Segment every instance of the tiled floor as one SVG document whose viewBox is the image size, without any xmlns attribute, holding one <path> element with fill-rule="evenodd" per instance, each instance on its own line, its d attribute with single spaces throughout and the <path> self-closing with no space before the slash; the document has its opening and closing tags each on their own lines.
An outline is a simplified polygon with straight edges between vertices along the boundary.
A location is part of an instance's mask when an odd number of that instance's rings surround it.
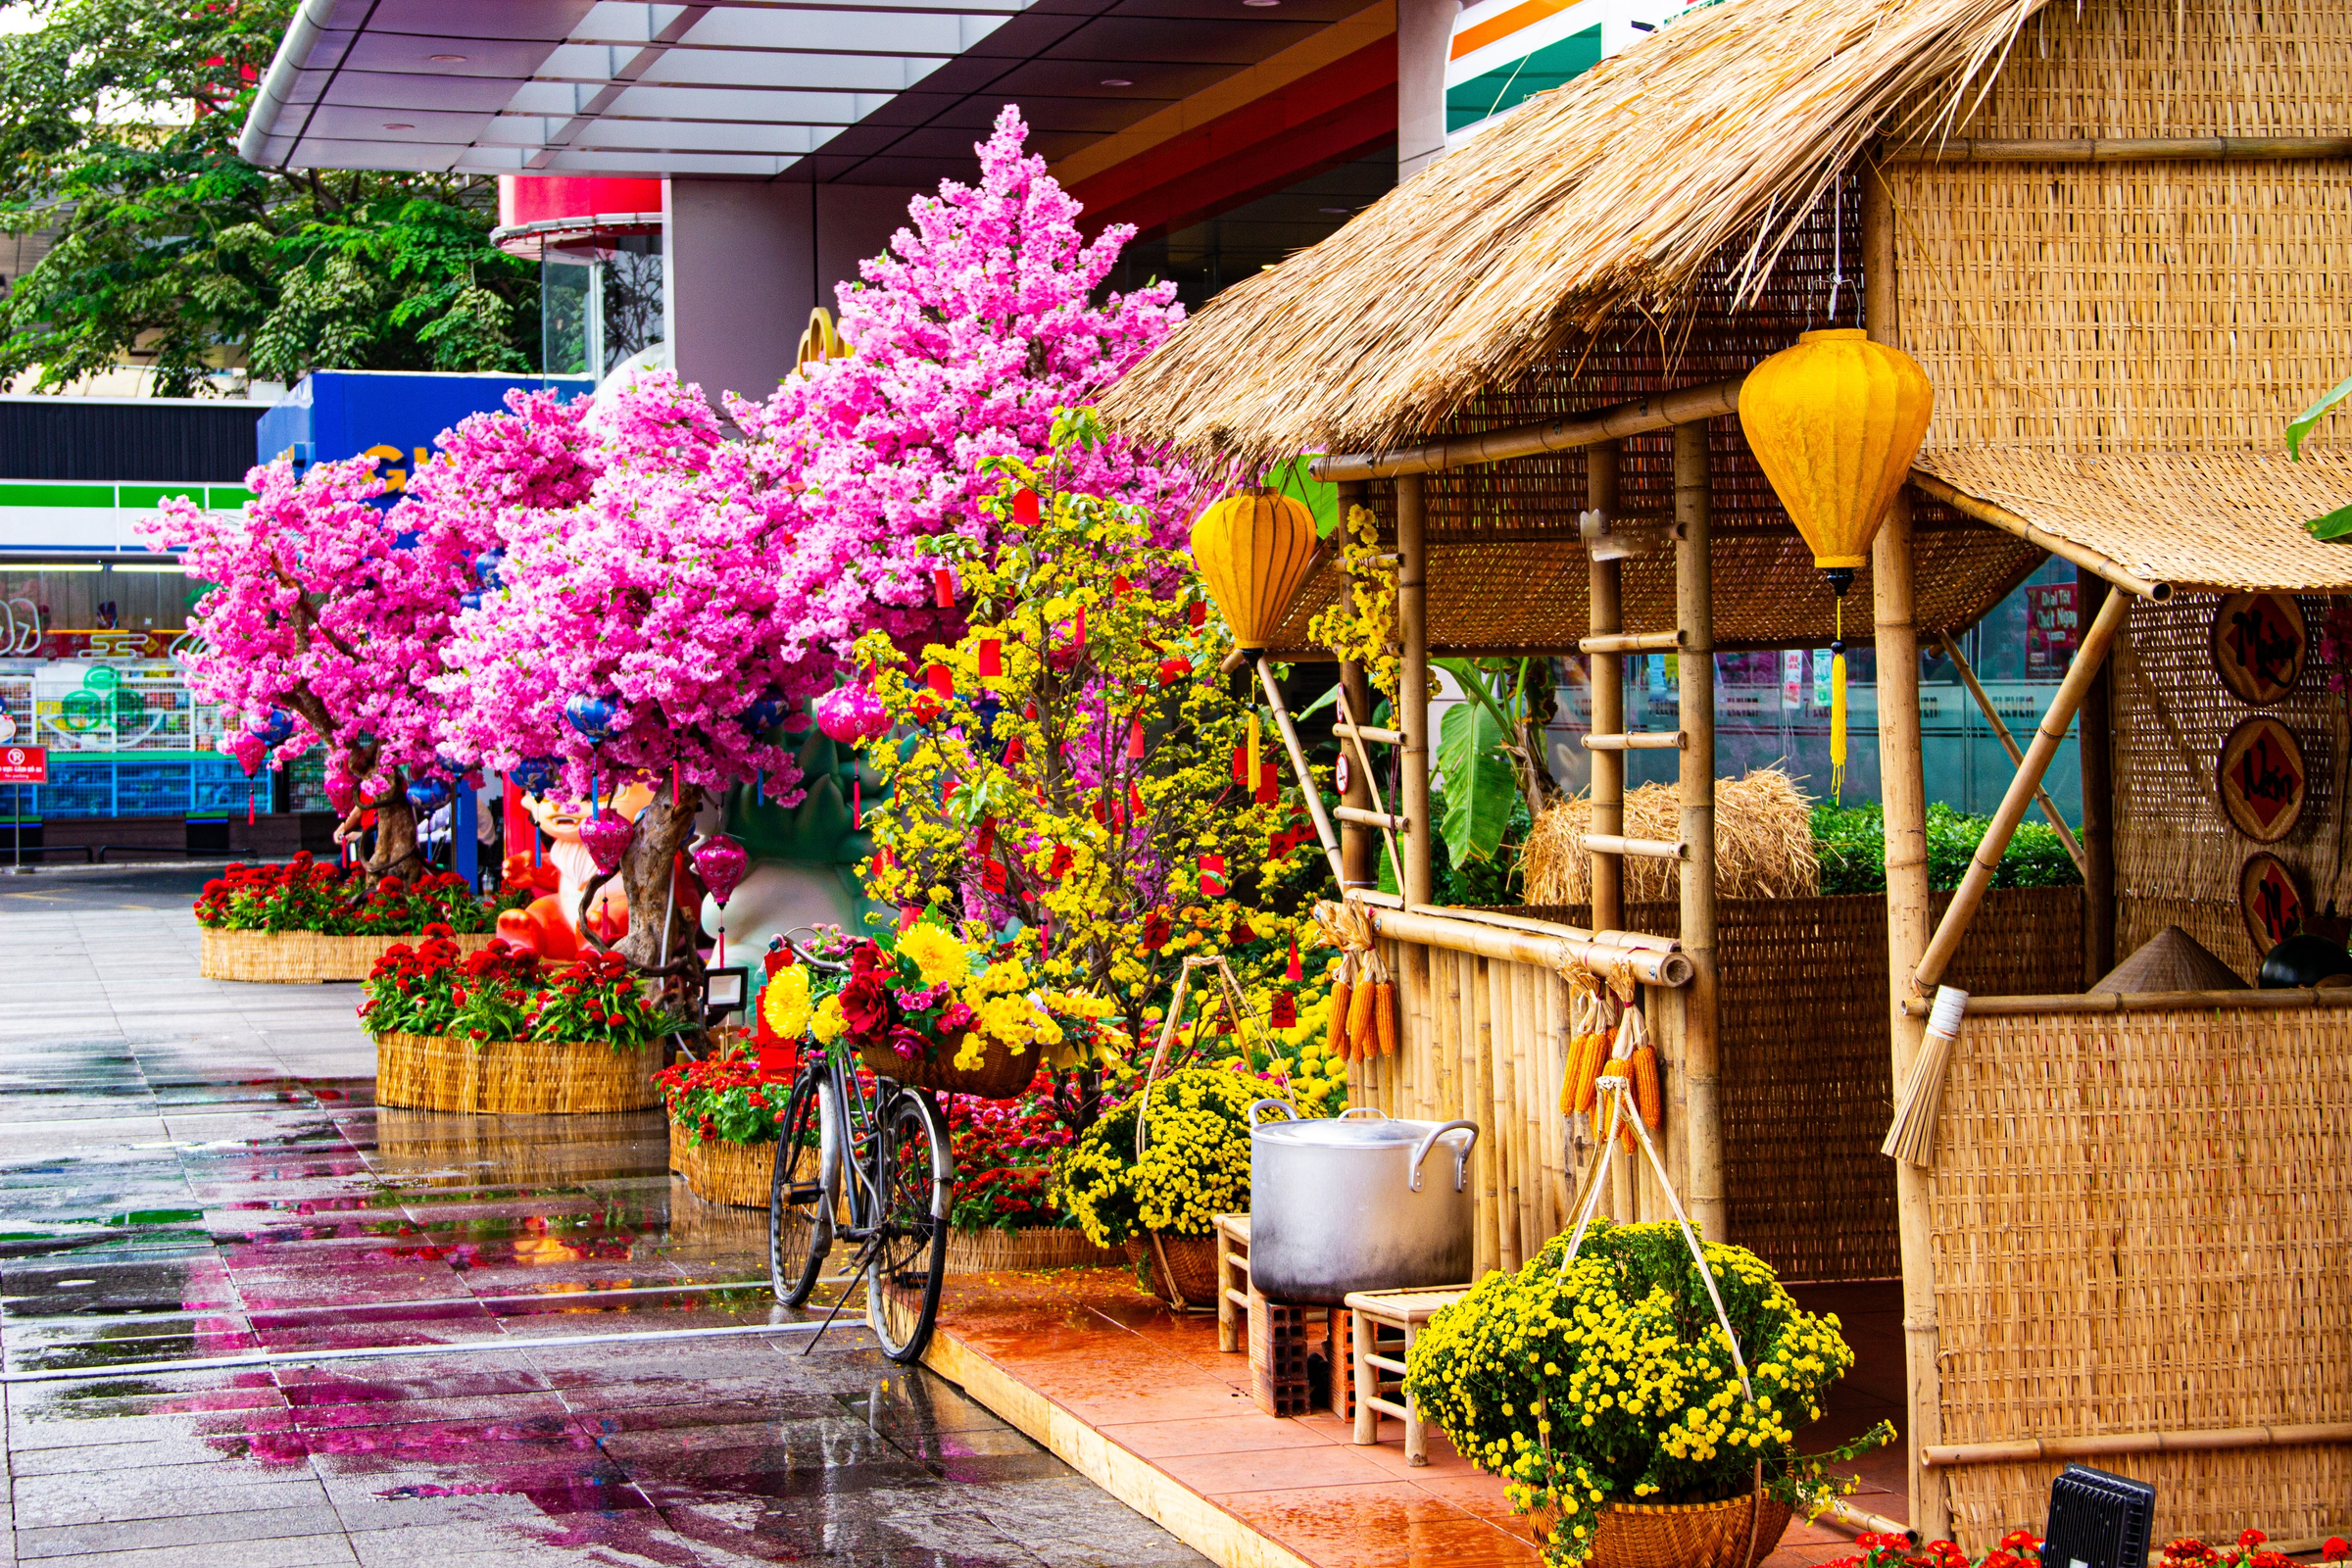
<svg viewBox="0 0 2352 1568">
<path fill-rule="evenodd" d="M 1525 1521 L 1511 1515 L 1499 1481 L 1475 1471 L 1433 1431 L 1426 1467 L 1405 1464 L 1400 1422 L 1383 1420 L 1378 1446 L 1353 1446 L 1351 1425 L 1325 1411 L 1293 1420 L 1264 1416 L 1250 1399 L 1247 1357 L 1218 1352 L 1213 1317 L 1175 1318 L 1141 1295 L 1122 1271 L 1069 1271 L 1053 1275 L 952 1280 L 941 1322 L 957 1344 L 1172 1482 L 1321 1568 L 1418 1568 L 1422 1565 L 1534 1564 L 1540 1560 Z M 1898 1291 L 1890 1285 L 1799 1290 L 1808 1306 L 1838 1312 L 1860 1360 L 1819 1425 L 1800 1436 L 1809 1447 L 1828 1446 L 1894 1415 L 1902 1384 Z M 1907 1513 L 1899 1451 L 1879 1450 L 1860 1461 L 1855 1506 L 1899 1519 Z M 1764 1568 L 1799 1568 L 1854 1553 L 1851 1533 L 1795 1523 Z"/>
<path fill-rule="evenodd" d="M 807 1336 L 570 1344 L 580 1336 L 784 1322 L 761 1280 L 764 1215 L 701 1204 L 669 1177 L 660 1116 L 474 1119 L 374 1108 L 371 1052 L 353 1020 L 356 987 L 240 986 L 200 981 L 188 901 L 201 871 L 49 871 L 0 888 L 0 1352 L 10 1372 L 113 1368 L 104 1378 L 8 1385 L 0 1564 L 36 1559 L 84 1568 L 181 1568 L 193 1546 L 250 1568 L 660 1564 L 671 1568 L 790 1560 L 883 1565 L 1199 1564 L 1200 1557 L 934 1376 L 891 1367 L 858 1330 L 831 1333 L 806 1356 Z M 316 1365 L 156 1371 L 141 1364 L 295 1348 L 488 1347 Z"/>
</svg>

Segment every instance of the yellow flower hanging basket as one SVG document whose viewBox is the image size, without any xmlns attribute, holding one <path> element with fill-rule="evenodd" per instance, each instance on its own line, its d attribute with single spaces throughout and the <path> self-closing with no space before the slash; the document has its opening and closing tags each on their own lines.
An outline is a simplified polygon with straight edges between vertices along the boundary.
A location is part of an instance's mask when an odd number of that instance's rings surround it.
<svg viewBox="0 0 2352 1568">
<path fill-rule="evenodd" d="M 1254 650 L 1266 647 L 1304 576 L 1316 546 L 1316 530 L 1311 511 L 1296 499 L 1269 491 L 1231 496 L 1209 506 L 1195 522 L 1191 536 L 1192 551 L 1210 594 L 1242 648 Z"/>
</svg>

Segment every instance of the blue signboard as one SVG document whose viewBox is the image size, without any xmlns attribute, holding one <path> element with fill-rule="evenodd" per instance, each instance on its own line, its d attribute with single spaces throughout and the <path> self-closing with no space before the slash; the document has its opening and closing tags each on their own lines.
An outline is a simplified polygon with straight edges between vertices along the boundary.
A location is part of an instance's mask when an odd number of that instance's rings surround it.
<svg viewBox="0 0 2352 1568">
<path fill-rule="evenodd" d="M 289 454 L 302 466 L 372 454 L 383 460 L 380 469 L 392 493 L 401 490 L 414 466 L 431 455 L 439 435 L 472 413 L 502 409 L 509 390 L 552 388 L 570 398 L 594 391 L 594 379 L 584 376 L 330 370 L 307 374 L 282 401 L 264 414 L 257 425 L 258 458 L 264 464 Z"/>
</svg>

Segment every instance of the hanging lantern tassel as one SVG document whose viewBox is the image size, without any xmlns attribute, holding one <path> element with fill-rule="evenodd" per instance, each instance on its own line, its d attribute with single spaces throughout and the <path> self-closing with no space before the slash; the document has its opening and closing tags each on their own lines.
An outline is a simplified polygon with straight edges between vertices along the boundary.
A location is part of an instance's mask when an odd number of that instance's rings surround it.
<svg viewBox="0 0 2352 1568">
<path fill-rule="evenodd" d="M 598 777 L 592 768 L 589 791 L 591 810 L 591 819 L 601 816 L 601 803 L 599 797 Z"/>
<path fill-rule="evenodd" d="M 1842 785 L 1848 757 L 1847 671 L 1842 627 L 1843 591 L 1839 591 L 1835 599 L 1836 634 L 1832 644 L 1831 703 L 1831 730 L 1830 747 L 1834 805 L 1841 805 Z"/>
<path fill-rule="evenodd" d="M 248 798 L 248 826 L 254 825 L 256 818 L 256 798 L 254 789 L 249 781 Z"/>
<path fill-rule="evenodd" d="M 861 796 L 861 779 L 854 776 L 853 783 L 853 829 L 861 829 L 862 814 Z"/>
<path fill-rule="evenodd" d="M 764 768 L 756 770 L 756 806 L 764 806 Z"/>
</svg>

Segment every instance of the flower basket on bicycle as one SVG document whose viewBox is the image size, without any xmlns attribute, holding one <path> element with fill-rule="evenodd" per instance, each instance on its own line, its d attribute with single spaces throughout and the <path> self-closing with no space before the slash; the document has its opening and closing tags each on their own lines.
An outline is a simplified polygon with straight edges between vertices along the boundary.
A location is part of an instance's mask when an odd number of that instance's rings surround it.
<svg viewBox="0 0 2352 1568">
<path fill-rule="evenodd" d="M 968 1030 L 947 1039 L 927 1043 L 924 1054 L 903 1057 L 894 1043 L 859 1045 L 858 1059 L 869 1071 L 910 1087 L 994 1100 L 1010 1099 L 1024 1092 L 1033 1080 L 1041 1060 L 1042 1047 L 1035 1043 L 1015 1048 Z M 981 1058 L 977 1066 L 962 1065 L 976 1047 Z"/>
<path fill-rule="evenodd" d="M 1030 979 L 1018 959 L 977 967 L 961 943 L 939 927 L 917 924 L 899 934 L 892 950 L 861 942 L 852 951 L 849 981 L 817 1008 L 809 1026 L 820 1041 L 843 1037 L 870 1072 L 907 1087 L 1002 1100 L 1027 1089 L 1045 1048 L 1059 1041 L 1060 1030 L 1040 999 L 1023 993 Z"/>
</svg>

